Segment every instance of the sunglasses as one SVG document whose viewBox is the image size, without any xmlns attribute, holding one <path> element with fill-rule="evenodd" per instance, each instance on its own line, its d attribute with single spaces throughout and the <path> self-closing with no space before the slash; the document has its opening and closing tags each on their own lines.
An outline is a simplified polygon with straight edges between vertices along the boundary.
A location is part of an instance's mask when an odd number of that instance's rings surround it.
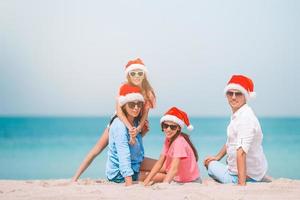
<svg viewBox="0 0 300 200">
<path fill-rule="evenodd" d="M 130 109 L 134 109 L 137 105 L 138 108 L 142 108 L 143 106 L 143 102 L 139 101 L 137 102 L 128 102 L 128 106 Z"/>
<path fill-rule="evenodd" d="M 238 92 L 228 91 L 227 90 L 226 95 L 232 97 L 234 94 L 236 97 L 240 97 L 244 94 L 242 92 Z"/>
<path fill-rule="evenodd" d="M 144 74 L 144 72 L 142 71 L 133 71 L 129 72 L 130 76 L 132 77 L 139 76 L 137 77 L 142 77 Z"/>
<path fill-rule="evenodd" d="M 163 130 L 166 129 L 168 129 L 170 126 L 170 129 L 174 131 L 175 130 L 177 129 L 178 125 L 172 125 L 164 123 L 162 123 L 161 126 Z"/>
</svg>

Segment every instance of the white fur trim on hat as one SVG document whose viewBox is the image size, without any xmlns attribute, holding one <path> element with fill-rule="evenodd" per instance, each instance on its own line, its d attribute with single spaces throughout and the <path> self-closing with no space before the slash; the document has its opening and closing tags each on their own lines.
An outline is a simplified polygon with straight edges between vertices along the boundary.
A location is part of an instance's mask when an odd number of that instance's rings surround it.
<svg viewBox="0 0 300 200">
<path fill-rule="evenodd" d="M 144 102 L 144 100 L 143 96 L 139 93 L 130 93 L 125 96 L 120 96 L 119 99 L 119 105 L 122 106 L 129 102 L 138 101 Z"/>
<path fill-rule="evenodd" d="M 165 121 L 170 121 L 178 124 L 181 128 L 182 129 L 184 128 L 184 124 L 186 124 L 181 120 L 180 119 L 173 115 L 165 115 L 161 118 L 160 123 L 163 123 Z"/>
<path fill-rule="evenodd" d="M 194 128 L 191 124 L 187 127 L 188 132 L 189 131 L 192 131 Z"/>
<path fill-rule="evenodd" d="M 226 92 L 231 89 L 238 90 L 244 94 L 247 100 L 248 99 L 251 97 L 252 97 L 245 88 L 238 84 L 231 83 L 227 85 L 224 90 L 225 96 L 226 94 Z"/>
<path fill-rule="evenodd" d="M 250 92 L 250 98 L 254 99 L 255 97 L 256 99 L 256 92 Z"/>
<path fill-rule="evenodd" d="M 125 69 L 125 71 L 126 77 L 128 73 L 133 70 L 138 69 L 139 69 L 145 72 L 146 75 L 148 72 L 148 71 L 146 67 L 146 66 L 139 64 L 133 64 L 131 65 Z"/>
</svg>

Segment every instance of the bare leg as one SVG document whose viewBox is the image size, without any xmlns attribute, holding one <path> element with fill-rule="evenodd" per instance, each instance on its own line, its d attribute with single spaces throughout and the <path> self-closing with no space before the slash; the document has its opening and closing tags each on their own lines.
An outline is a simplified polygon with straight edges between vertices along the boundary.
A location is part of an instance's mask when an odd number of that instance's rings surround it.
<svg viewBox="0 0 300 200">
<path fill-rule="evenodd" d="M 139 177 L 139 181 L 144 181 L 144 180 L 147 176 L 157 161 L 156 159 L 152 159 L 152 158 L 145 157 L 142 163 L 141 164 Z M 164 179 L 166 175 L 166 174 L 165 170 L 164 165 L 159 172 L 154 176 L 152 180 L 155 182 L 162 182 Z"/>
<path fill-rule="evenodd" d="M 167 173 L 158 172 L 160 173 L 158 173 L 151 179 L 154 183 L 163 182 L 164 178 L 165 180 L 166 174 Z M 148 175 L 149 173 L 149 171 L 140 171 L 139 177 L 139 181 L 144 181 Z"/>
<path fill-rule="evenodd" d="M 108 128 L 106 128 L 103 133 L 99 140 L 98 141 L 92 149 L 87 155 L 76 172 L 72 179 L 72 181 L 77 181 L 80 176 L 88 167 L 97 155 L 98 155 L 105 149 L 108 144 L 109 134 Z"/>
</svg>

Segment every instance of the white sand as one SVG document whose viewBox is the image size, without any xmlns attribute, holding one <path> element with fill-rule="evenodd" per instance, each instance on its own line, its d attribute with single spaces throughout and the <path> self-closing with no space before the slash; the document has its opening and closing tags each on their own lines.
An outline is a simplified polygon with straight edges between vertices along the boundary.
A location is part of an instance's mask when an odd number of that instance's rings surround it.
<svg viewBox="0 0 300 200">
<path fill-rule="evenodd" d="M 68 199 L 72 200 L 87 199 L 125 199 L 136 200 L 151 199 L 155 200 L 162 199 L 171 200 L 182 199 L 186 200 L 191 199 L 211 200 L 228 199 L 244 200 L 247 199 L 251 200 L 258 199 L 282 200 L 289 199 L 300 199 L 300 180 L 282 179 L 278 179 L 270 183 L 250 183 L 244 187 L 233 185 L 221 185 L 209 179 L 205 180 L 203 184 L 195 183 L 182 184 L 182 185 L 174 183 L 170 184 L 156 184 L 149 187 L 145 187 L 139 184 L 135 184 L 129 187 L 126 187 L 122 184 L 109 183 L 109 182 L 102 180 L 98 181 L 87 179 L 78 181 L 78 183 L 72 183 L 68 180 L 45 180 L 23 181 L 0 180 L 0 199 L 6 200 L 17 199 Z"/>
</svg>

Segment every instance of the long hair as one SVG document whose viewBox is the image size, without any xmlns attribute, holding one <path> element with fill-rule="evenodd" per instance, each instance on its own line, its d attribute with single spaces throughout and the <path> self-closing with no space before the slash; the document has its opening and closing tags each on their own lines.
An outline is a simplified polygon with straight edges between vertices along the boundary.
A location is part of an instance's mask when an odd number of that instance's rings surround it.
<svg viewBox="0 0 300 200">
<path fill-rule="evenodd" d="M 197 162 L 199 158 L 197 150 L 191 141 L 188 134 L 181 132 L 181 129 L 179 129 L 175 135 L 171 138 L 170 147 L 173 142 L 178 136 L 179 135 L 181 134 L 190 146 L 192 149 L 196 160 Z"/>
<path fill-rule="evenodd" d="M 145 100 L 150 100 L 149 93 L 152 93 L 155 98 L 156 98 L 156 96 L 154 90 L 151 85 L 147 78 L 146 74 L 144 74 L 144 79 L 143 79 L 141 88 L 143 96 L 144 96 Z M 131 80 L 129 74 L 127 76 L 128 83 L 132 85 L 134 85 Z M 150 102 L 152 103 L 151 100 Z"/>
<path fill-rule="evenodd" d="M 198 160 L 199 159 L 197 150 L 193 144 L 190 139 L 190 136 L 188 134 L 181 132 L 181 134 L 190 146 L 192 149 L 194 153 L 194 155 L 196 159 L 197 162 Z"/>
</svg>

